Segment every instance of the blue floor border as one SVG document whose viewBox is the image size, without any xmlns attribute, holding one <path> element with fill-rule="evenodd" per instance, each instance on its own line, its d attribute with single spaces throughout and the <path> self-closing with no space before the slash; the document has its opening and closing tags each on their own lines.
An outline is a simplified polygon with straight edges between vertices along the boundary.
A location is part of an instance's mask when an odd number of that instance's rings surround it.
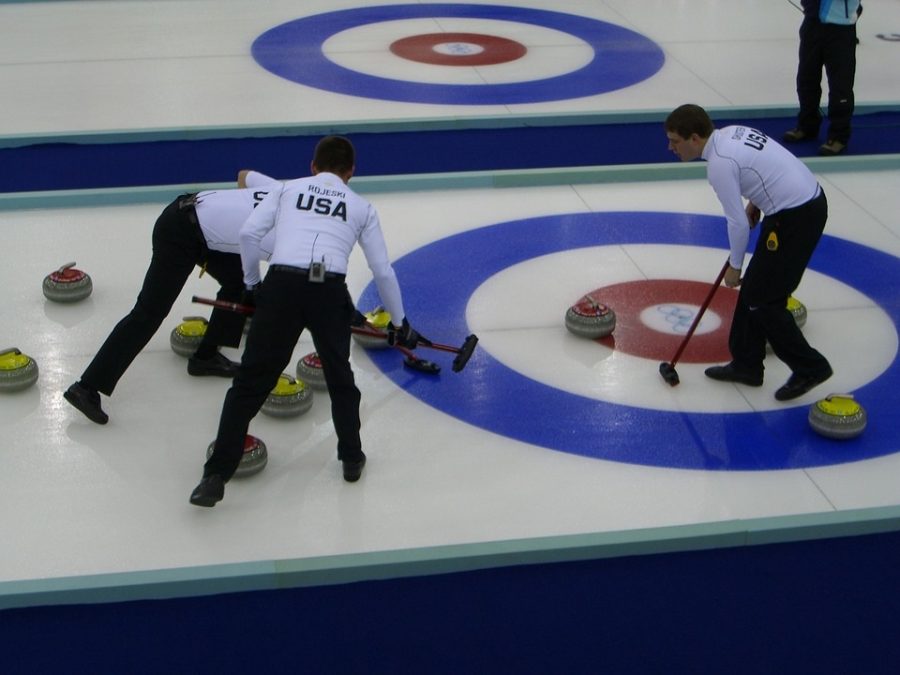
<svg viewBox="0 0 900 675">
<path fill-rule="evenodd" d="M 678 161 L 669 153 L 662 125 L 666 111 L 646 113 L 439 120 L 418 120 L 343 124 L 183 130 L 152 130 L 122 133 L 62 134 L 38 137 L 8 137 L 0 140 L 0 164 L 11 169 L 0 176 L 0 193 L 93 189 L 180 184 L 232 183 L 240 169 L 253 168 L 282 179 L 307 173 L 314 145 L 323 134 L 336 133 L 348 135 L 358 148 L 357 176 L 394 176 L 429 173 L 500 171 L 662 163 Z M 900 153 L 900 106 L 892 110 L 874 105 L 856 115 L 848 156 Z M 732 123 L 750 124 L 777 138 L 794 124 L 794 116 L 782 109 L 750 109 L 741 111 L 710 111 L 719 127 Z M 799 157 L 814 157 L 817 153 L 817 141 L 790 146 Z"/>
<path fill-rule="evenodd" d="M 81 672 L 106 673 L 350 673 L 453 675 L 461 673 L 653 673 L 728 674 L 791 673 L 894 675 L 900 662 L 897 570 L 900 563 L 900 531 L 860 536 L 675 553 L 557 562 L 331 585 L 116 603 L 22 608 L 0 612 L 0 642 L 5 670 L 17 673 Z"/>
</svg>

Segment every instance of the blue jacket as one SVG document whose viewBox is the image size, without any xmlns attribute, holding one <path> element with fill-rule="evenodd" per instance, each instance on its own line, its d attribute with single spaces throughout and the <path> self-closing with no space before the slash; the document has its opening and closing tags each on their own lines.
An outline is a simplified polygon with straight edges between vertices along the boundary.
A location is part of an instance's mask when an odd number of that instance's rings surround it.
<svg viewBox="0 0 900 675">
<path fill-rule="evenodd" d="M 816 16 L 821 23 L 826 23 L 846 25 L 851 25 L 856 23 L 862 6 L 860 0 L 801 0 L 805 16 Z"/>
</svg>

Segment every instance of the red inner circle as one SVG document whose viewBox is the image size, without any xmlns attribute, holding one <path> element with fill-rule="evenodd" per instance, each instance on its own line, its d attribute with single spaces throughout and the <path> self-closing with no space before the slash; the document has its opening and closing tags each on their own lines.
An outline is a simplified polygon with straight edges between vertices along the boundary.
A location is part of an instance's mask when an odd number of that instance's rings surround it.
<svg viewBox="0 0 900 675">
<path fill-rule="evenodd" d="M 596 340 L 600 344 L 639 357 L 657 360 L 668 360 L 672 358 L 684 339 L 686 332 L 666 334 L 646 326 L 639 316 L 648 306 L 668 304 L 681 304 L 701 306 L 709 292 L 711 285 L 699 282 L 663 279 L 627 282 L 599 288 L 587 293 L 596 302 L 608 306 L 616 315 L 616 326 L 612 334 Z M 721 325 L 711 332 L 693 335 L 679 360 L 688 363 L 716 363 L 730 361 L 731 357 L 728 348 L 728 335 L 732 316 L 738 294 L 736 290 L 722 286 L 718 288 L 707 310 L 716 313 L 722 320 Z"/>
<path fill-rule="evenodd" d="M 495 65 L 516 60 L 527 54 L 527 48 L 520 43 L 506 38 L 481 34 L 467 33 L 435 33 L 407 37 L 393 42 L 389 48 L 392 53 L 402 58 L 417 62 L 435 65 L 464 66 L 474 66 Z M 435 50 L 435 46 L 448 43 L 466 43 L 479 45 L 484 50 L 476 54 L 444 54 Z"/>
</svg>

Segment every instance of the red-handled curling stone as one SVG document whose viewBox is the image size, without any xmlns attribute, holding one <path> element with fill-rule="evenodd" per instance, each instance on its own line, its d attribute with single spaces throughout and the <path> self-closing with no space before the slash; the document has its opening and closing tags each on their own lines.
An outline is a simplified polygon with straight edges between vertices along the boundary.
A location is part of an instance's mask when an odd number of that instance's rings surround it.
<svg viewBox="0 0 900 675">
<path fill-rule="evenodd" d="M 296 368 L 296 372 L 297 378 L 314 389 L 324 390 L 327 389 L 324 377 L 321 361 L 316 352 L 312 352 L 302 357 L 297 363 Z"/>
<path fill-rule="evenodd" d="M 11 348 L 0 351 L 0 392 L 10 392 L 22 390 L 34 384 L 38 378 L 39 372 L 36 361 L 16 348 Z"/>
<path fill-rule="evenodd" d="M 206 333 L 208 322 L 206 318 L 202 317 L 184 317 L 183 322 L 178 325 L 170 334 L 170 344 L 174 352 L 184 357 L 191 357 L 196 351 Z"/>
<path fill-rule="evenodd" d="M 45 297 L 53 302 L 69 303 L 81 300 L 89 296 L 92 291 L 92 282 L 90 276 L 83 271 L 75 268 L 75 261 L 64 265 L 44 278 L 42 286 Z"/>
<path fill-rule="evenodd" d="M 297 380 L 287 374 L 281 374 L 275 387 L 269 394 L 261 407 L 261 412 L 274 417 L 291 417 L 298 416 L 306 412 L 311 408 L 313 401 L 313 391 L 301 380 Z"/>
<path fill-rule="evenodd" d="M 263 441 L 256 437 L 248 434 L 245 439 L 242 459 L 234 475 L 236 477 L 245 477 L 259 472 L 266 466 L 268 458 L 267 449 Z M 206 455 L 208 460 L 213 452 L 215 441 L 209 444 Z"/>
<path fill-rule="evenodd" d="M 565 316 L 565 325 L 570 332 L 580 337 L 595 339 L 610 335 L 614 330 L 616 323 L 616 316 L 612 309 L 605 305 L 597 302 L 589 296 L 584 296 L 580 301 L 568 309 Z"/>
</svg>

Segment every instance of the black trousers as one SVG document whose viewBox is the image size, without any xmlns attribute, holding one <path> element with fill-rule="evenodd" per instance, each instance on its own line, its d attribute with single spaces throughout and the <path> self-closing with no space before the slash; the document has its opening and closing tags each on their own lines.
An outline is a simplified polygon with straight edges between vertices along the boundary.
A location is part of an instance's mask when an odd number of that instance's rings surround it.
<svg viewBox="0 0 900 675">
<path fill-rule="evenodd" d="M 114 328 L 81 377 L 82 384 L 110 396 L 117 383 L 140 351 L 146 346 L 170 311 L 195 266 L 206 264 L 206 271 L 220 283 L 217 299 L 233 302 L 239 302 L 244 289 L 240 255 L 208 250 L 189 195 L 183 195 L 167 206 L 158 218 L 152 231 L 152 257 L 134 308 Z M 245 318 L 237 313 L 214 309 L 201 345 L 221 345 L 237 347 L 240 343 Z"/>
<path fill-rule="evenodd" d="M 337 452 L 339 460 L 357 461 L 362 458 L 359 409 L 361 398 L 350 363 L 351 321 L 354 309 L 343 275 L 328 278 L 322 283 L 309 282 L 306 273 L 276 265 L 269 269 L 257 297 L 257 307 L 251 323 L 240 367 L 225 398 L 213 452 L 204 467 L 204 476 L 218 474 L 228 481 L 239 465 L 249 424 L 289 364 L 296 344 L 303 330 L 309 328 L 321 363 L 331 403 L 332 418 L 338 439 Z"/>
<path fill-rule="evenodd" d="M 766 350 L 766 341 L 770 344 L 775 355 L 789 366 L 793 372 L 803 375 L 818 375 L 829 366 L 826 358 L 809 345 L 786 305 L 788 298 L 796 289 L 821 236 L 827 219 L 827 201 L 823 191 L 819 196 L 800 206 L 767 216 L 760 224 L 761 231 L 752 257 L 742 281 L 730 331 L 729 345 L 733 360 L 743 370 L 762 373 Z M 768 243 L 773 232 L 778 244 L 773 248 Z"/>
<path fill-rule="evenodd" d="M 796 83 L 800 108 L 798 118 L 798 128 L 811 135 L 817 135 L 822 121 L 820 109 L 822 94 L 822 71 L 824 67 L 828 85 L 828 111 L 829 127 L 827 137 L 847 144 L 851 134 L 851 118 L 855 107 L 854 86 L 856 63 L 856 25 L 823 24 L 815 17 L 805 17 L 800 28 L 799 58 Z"/>
</svg>

